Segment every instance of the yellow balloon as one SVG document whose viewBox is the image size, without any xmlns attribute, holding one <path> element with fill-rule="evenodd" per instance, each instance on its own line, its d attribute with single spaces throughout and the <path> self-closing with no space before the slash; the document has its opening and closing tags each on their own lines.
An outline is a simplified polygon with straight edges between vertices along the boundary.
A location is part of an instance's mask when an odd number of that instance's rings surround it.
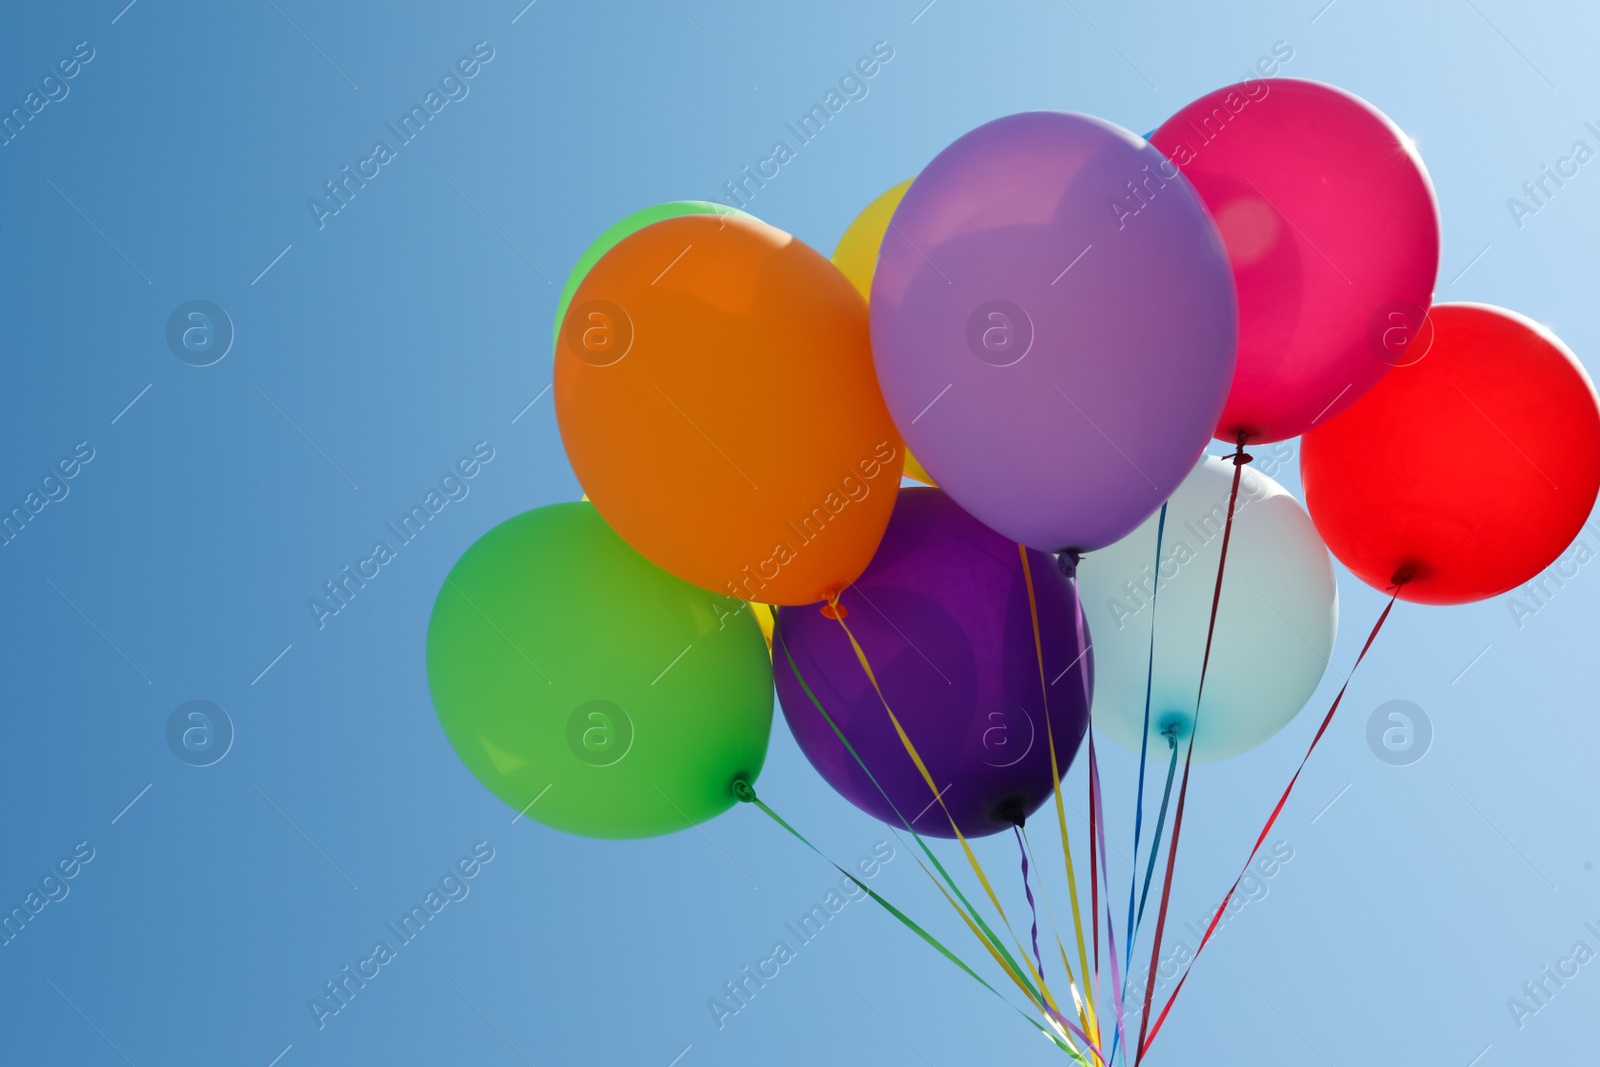
<svg viewBox="0 0 1600 1067">
<path fill-rule="evenodd" d="M 771 607 L 765 604 L 750 601 L 750 607 L 767 643 L 770 656 L 772 649 L 774 625 L 774 615 Z"/>
<path fill-rule="evenodd" d="M 880 247 L 889 226 L 891 217 L 914 179 L 908 179 L 880 195 L 865 208 L 846 229 L 830 259 L 869 302 Z M 937 484 L 908 450 L 905 459 L 905 475 L 929 485 Z"/>
<path fill-rule="evenodd" d="M 905 457 L 905 464 L 904 473 L 908 476 L 929 486 L 933 486 L 937 484 L 911 453 L 907 450 Z"/>
<path fill-rule="evenodd" d="M 832 254 L 832 262 L 844 273 L 865 299 L 869 299 L 879 251 L 893 214 L 914 179 L 908 179 L 876 197 L 849 225 Z"/>
</svg>

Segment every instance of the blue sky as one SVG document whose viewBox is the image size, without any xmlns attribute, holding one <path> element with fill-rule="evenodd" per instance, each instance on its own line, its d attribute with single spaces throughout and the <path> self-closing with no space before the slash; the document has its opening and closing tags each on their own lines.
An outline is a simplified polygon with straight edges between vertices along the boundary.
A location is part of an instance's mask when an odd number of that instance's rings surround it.
<svg viewBox="0 0 1600 1067">
<path fill-rule="evenodd" d="M 1380 105 L 1417 142 L 1437 188 L 1445 233 L 1438 296 L 1503 304 L 1549 325 L 1591 366 L 1600 176 L 1590 163 L 1532 215 L 1507 203 L 1600 124 L 1596 10 L 1576 3 L 1241 3 L 1224 12 L 1175 3 L 810 3 L 780 10 L 699 0 L 321 6 L 293 0 L 214 5 L 97 0 L 14 12 L 0 41 L 0 105 L 39 109 L 0 146 L 1 503 L 54 496 L 0 552 L 7 828 L 0 856 L 0 903 L 8 910 L 37 890 L 54 896 L 0 952 L 0 1061 L 88 1064 L 229 1063 L 733 1064 L 1050 1062 L 1050 1046 L 868 903 L 851 903 L 722 1029 L 706 1006 L 836 885 L 838 874 L 747 807 L 669 839 L 614 844 L 566 837 L 510 813 L 470 777 L 447 745 L 429 704 L 422 653 L 428 610 L 448 568 L 474 538 L 516 512 L 580 494 L 555 433 L 548 340 L 559 283 L 588 240 L 625 213 L 665 199 L 714 199 L 882 41 L 893 56 L 749 203 L 749 210 L 827 252 L 861 207 L 974 125 L 1020 109 L 1078 109 L 1142 132 L 1286 43 L 1285 75 L 1332 81 Z M 1506 597 L 1463 608 L 1398 607 L 1271 839 L 1293 853 L 1208 948 L 1150 1061 L 1291 1065 L 1371 1061 L 1500 1064 L 1576 1058 L 1592 1038 L 1600 964 L 1585 964 L 1535 1014 L 1514 1018 L 1506 1003 L 1584 942 L 1600 951 L 1590 735 L 1600 580 L 1586 562 L 1531 614 Z M 1340 569 L 1342 634 L 1312 710 L 1251 754 L 1196 770 L 1173 908 L 1175 937 L 1219 898 L 1382 604 Z M 761 794 L 841 863 L 868 856 L 889 834 L 825 788 L 778 720 Z M 306 605 L 482 441 L 495 457 L 339 614 L 319 621 Z M 446 876 L 448 905 L 321 1028 L 308 1004 Z M 169 719 L 189 700 L 213 701 L 232 721 L 232 746 L 211 766 L 186 765 L 167 745 Z M 1419 706 L 1433 728 L 1425 758 L 1396 767 L 1367 747 L 1368 717 L 1395 699 Z M 196 367 L 168 347 L 168 320 L 196 299 L 221 307 L 234 335 L 223 359 Z M 902 849 L 873 883 L 956 944 L 964 937 Z M 1134 756 L 1102 748 L 1111 839 L 1129 847 Z M 335 214 L 308 206 L 348 169 L 365 177 Z M 440 105 L 410 142 L 388 131 L 433 91 Z M 999 837 L 980 852 L 1014 891 L 1015 847 Z M 1297 491 L 1291 446 L 1261 456 Z M 1059 864 L 1041 864 L 1059 914 L 1065 895 Z M 1081 766 L 1067 789 L 1084 806 Z"/>
</svg>

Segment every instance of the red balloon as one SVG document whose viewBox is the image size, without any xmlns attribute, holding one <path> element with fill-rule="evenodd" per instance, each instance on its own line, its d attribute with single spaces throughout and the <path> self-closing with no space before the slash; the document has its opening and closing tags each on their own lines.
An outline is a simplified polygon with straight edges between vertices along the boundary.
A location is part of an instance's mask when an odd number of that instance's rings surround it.
<svg viewBox="0 0 1600 1067">
<path fill-rule="evenodd" d="M 1232 445 L 1241 431 L 1252 444 L 1300 435 L 1352 405 L 1392 367 L 1407 362 L 1431 298 L 1439 261 L 1440 237 L 1437 205 L 1427 173 L 1411 142 L 1385 115 L 1362 99 L 1332 86 L 1293 78 L 1253 79 L 1212 92 L 1184 107 L 1150 136 L 1194 188 L 1217 222 L 1233 270 L 1239 306 L 1239 351 L 1234 381 L 1214 436 Z M 1144 188 L 1132 188 L 1118 214 L 1136 215 L 1143 200 L 1159 194 L 1147 178 Z"/>
<path fill-rule="evenodd" d="M 1573 353 L 1549 330 L 1516 313 L 1482 304 L 1436 304 L 1428 314 L 1433 342 L 1415 363 L 1396 368 L 1347 411 L 1304 435 L 1301 462 L 1307 509 L 1332 553 L 1367 584 L 1388 592 L 1401 577 L 1400 598 L 1420 603 L 1460 604 L 1498 595 L 1535 577 L 1570 545 L 1587 519 L 1600 491 L 1600 396 Z"/>
</svg>

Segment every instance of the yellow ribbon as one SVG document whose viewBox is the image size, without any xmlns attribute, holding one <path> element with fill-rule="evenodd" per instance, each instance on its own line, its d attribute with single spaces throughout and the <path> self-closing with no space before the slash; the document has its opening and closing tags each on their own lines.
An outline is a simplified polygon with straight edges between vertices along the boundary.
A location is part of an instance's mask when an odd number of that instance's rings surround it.
<svg viewBox="0 0 1600 1067">
<path fill-rule="evenodd" d="M 1048 707 L 1048 688 L 1045 678 L 1036 594 L 1026 547 L 1018 544 L 1028 596 L 1041 688 L 1051 763 L 1054 800 L 1062 841 L 1079 961 L 1087 985 L 1091 974 L 1088 962 L 1078 893 L 1060 784 L 1060 771 Z M 1079 1013 L 1085 1030 L 1098 1045 L 1101 1041 L 1093 997 L 1087 997 Z"/>
<path fill-rule="evenodd" d="M 883 693 L 865 653 L 843 618 L 844 614 L 836 595 L 829 600 L 832 616 L 843 629 L 862 668 L 878 696 L 905 750 L 934 795 L 935 800 L 944 811 L 969 863 L 1012 938 L 1025 965 L 1039 987 L 1040 994 L 1052 1010 L 1060 1011 L 1042 976 L 1035 967 L 1014 931 L 984 870 L 943 800 L 940 789 Z M 985 938 L 985 944 L 993 954 L 993 948 Z"/>
</svg>

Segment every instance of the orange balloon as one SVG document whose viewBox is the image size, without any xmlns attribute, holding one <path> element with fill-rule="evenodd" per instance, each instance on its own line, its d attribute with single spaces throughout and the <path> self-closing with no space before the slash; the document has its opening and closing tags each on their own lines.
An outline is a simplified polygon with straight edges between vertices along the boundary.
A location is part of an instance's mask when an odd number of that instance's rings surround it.
<svg viewBox="0 0 1600 1067">
<path fill-rule="evenodd" d="M 753 219 L 702 215 L 665 219 L 626 237 L 597 262 L 572 297 L 555 355 L 555 399 L 560 432 L 578 479 L 608 524 L 636 550 L 667 571 L 710 590 L 772 605 L 816 603 L 841 590 L 865 569 L 884 533 L 902 474 L 904 449 L 878 388 L 871 357 L 867 306 L 845 276 L 825 258 L 787 233 Z"/>
</svg>

